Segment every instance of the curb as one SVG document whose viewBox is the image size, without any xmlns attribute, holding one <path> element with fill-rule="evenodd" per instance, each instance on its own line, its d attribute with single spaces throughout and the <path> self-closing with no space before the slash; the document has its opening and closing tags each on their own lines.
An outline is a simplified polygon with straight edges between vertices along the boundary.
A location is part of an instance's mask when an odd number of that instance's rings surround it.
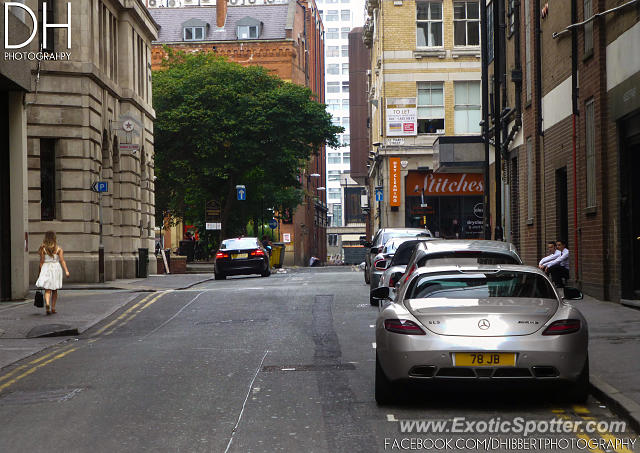
<svg viewBox="0 0 640 453">
<path fill-rule="evenodd" d="M 607 383 L 598 377 L 592 375 L 590 378 L 590 391 L 592 395 L 604 402 L 614 412 L 618 415 L 627 420 L 631 427 L 636 433 L 640 433 L 640 405 L 626 396 L 620 391 Z"/>
</svg>

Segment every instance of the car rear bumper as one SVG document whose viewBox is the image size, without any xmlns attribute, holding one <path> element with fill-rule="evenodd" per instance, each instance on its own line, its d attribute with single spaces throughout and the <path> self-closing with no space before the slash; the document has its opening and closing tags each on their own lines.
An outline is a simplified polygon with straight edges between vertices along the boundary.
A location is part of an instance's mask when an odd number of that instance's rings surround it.
<svg viewBox="0 0 640 453">
<path fill-rule="evenodd" d="M 446 336 L 429 333 L 425 335 L 405 335 L 386 331 L 379 321 L 376 332 L 376 345 L 378 357 L 386 376 L 392 381 L 403 380 L 463 380 L 476 379 L 499 380 L 541 380 L 576 381 L 584 366 L 587 356 L 587 334 L 582 332 L 561 336 L 543 336 L 536 334 L 517 337 L 474 337 Z M 516 354 L 516 367 L 454 367 L 453 355 L 457 352 L 500 352 Z"/>
<path fill-rule="evenodd" d="M 370 287 L 373 289 L 377 288 L 379 285 L 380 280 L 384 271 L 380 271 L 372 270 L 371 275 L 370 283 Z"/>
<path fill-rule="evenodd" d="M 243 275 L 261 273 L 265 270 L 266 264 L 265 260 L 261 258 L 253 258 L 249 259 L 242 259 L 227 261 L 229 260 L 221 261 L 216 261 L 215 266 L 215 272 L 219 274 L 232 275 Z"/>
</svg>

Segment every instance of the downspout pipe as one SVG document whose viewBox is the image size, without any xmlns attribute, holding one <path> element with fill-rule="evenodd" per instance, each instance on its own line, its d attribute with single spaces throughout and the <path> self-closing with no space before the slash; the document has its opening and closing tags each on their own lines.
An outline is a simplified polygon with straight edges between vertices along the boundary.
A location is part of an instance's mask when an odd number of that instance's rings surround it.
<svg viewBox="0 0 640 453">
<path fill-rule="evenodd" d="M 481 27 L 481 40 L 482 46 L 481 50 L 482 70 L 482 79 L 481 83 L 482 95 L 482 133 L 484 148 L 484 174 L 483 213 L 484 239 L 491 239 L 490 215 L 489 168 L 490 153 L 489 134 L 489 105 L 488 80 L 488 58 L 487 37 L 487 14 L 486 1 L 480 1 Z"/>
<path fill-rule="evenodd" d="M 493 11 L 494 53 L 494 75 L 493 79 L 494 85 L 493 95 L 494 107 L 494 151 L 495 159 L 494 168 L 495 212 L 494 235 L 494 240 L 503 240 L 502 219 L 502 191 L 501 139 L 502 127 L 500 85 L 502 62 L 500 31 L 500 24 L 501 22 L 500 13 L 502 9 L 498 6 L 504 2 L 494 2 Z"/>
<path fill-rule="evenodd" d="M 577 27 L 571 27 L 571 56 L 572 78 L 571 82 L 572 102 L 572 155 L 573 177 L 573 210 L 574 230 L 573 259 L 574 263 L 575 279 L 579 281 L 579 267 L 578 218 L 577 185 L 577 128 L 576 124 L 579 113 L 578 104 L 578 44 Z M 577 23 L 577 0 L 571 0 L 571 23 Z M 562 239 L 567 240 L 568 238 Z"/>
<path fill-rule="evenodd" d="M 520 1 L 516 0 L 514 4 L 514 14 L 515 18 L 514 29 L 514 67 L 511 73 L 511 79 L 514 84 L 515 92 L 515 112 L 514 125 L 511 130 L 504 145 L 503 149 L 505 153 L 508 151 L 508 145 L 513 139 L 515 135 L 522 127 L 522 104 L 521 100 L 522 92 L 522 76 L 521 55 L 521 51 L 520 47 L 521 43 L 520 34 Z"/>
</svg>

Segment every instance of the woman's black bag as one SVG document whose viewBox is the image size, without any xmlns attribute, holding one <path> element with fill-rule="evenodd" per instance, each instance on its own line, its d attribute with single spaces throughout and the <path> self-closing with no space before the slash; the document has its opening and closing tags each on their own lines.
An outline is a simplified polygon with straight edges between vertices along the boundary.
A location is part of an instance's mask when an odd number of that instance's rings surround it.
<svg viewBox="0 0 640 453">
<path fill-rule="evenodd" d="M 35 297 L 34 306 L 40 308 L 44 307 L 44 297 L 42 291 L 38 290 L 37 290 L 35 294 Z"/>
</svg>

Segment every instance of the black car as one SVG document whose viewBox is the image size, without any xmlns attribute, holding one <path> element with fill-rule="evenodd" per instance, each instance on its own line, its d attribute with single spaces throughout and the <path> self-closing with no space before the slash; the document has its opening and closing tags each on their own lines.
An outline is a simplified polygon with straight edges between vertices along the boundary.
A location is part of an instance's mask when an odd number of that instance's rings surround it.
<svg viewBox="0 0 640 453">
<path fill-rule="evenodd" d="M 268 277 L 271 273 L 270 268 L 269 255 L 267 251 L 256 237 L 243 237 L 239 238 L 227 239 L 222 242 L 220 249 L 216 252 L 215 264 L 215 280 L 222 280 L 231 275 L 238 275 L 259 274 L 263 277 Z"/>
</svg>

